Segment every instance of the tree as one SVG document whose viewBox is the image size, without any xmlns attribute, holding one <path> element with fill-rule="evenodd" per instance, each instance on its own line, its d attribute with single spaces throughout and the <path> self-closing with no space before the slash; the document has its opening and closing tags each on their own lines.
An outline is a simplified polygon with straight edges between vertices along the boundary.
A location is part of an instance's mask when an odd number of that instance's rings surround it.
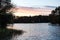
<svg viewBox="0 0 60 40">
<path fill-rule="evenodd" d="M 60 5 L 58 8 L 57 6 L 55 10 L 52 10 L 51 14 L 49 15 L 50 19 L 50 22 L 54 24 L 60 24 Z"/>
<path fill-rule="evenodd" d="M 9 24 L 13 23 L 13 19 L 14 17 L 11 11 L 10 13 L 9 10 L 14 6 L 10 3 L 7 3 L 9 4 L 0 9 L 0 27 L 2 28 L 6 28 L 7 24 Z"/>
</svg>

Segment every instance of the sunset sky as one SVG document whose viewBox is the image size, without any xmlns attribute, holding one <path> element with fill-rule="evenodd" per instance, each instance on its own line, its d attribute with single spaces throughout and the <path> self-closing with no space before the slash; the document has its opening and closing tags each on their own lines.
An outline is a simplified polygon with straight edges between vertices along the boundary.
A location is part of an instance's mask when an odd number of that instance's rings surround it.
<svg viewBox="0 0 60 40">
<path fill-rule="evenodd" d="M 14 8 L 15 12 L 14 14 L 17 16 L 29 16 L 42 15 L 49 15 L 53 9 L 54 9 L 58 6 L 60 5 L 60 0 L 11 0 L 11 4 L 12 3 L 18 7 Z"/>
</svg>

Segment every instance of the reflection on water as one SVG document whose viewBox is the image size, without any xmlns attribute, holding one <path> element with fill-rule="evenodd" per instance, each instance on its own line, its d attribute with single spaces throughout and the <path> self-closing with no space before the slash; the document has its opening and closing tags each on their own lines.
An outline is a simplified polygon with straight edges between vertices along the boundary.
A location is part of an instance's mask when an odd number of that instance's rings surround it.
<svg viewBox="0 0 60 40">
<path fill-rule="evenodd" d="M 60 27 L 58 26 L 53 26 L 48 24 L 50 23 L 36 23 L 38 24 L 35 23 L 33 24 L 14 24 L 14 27 L 13 28 L 26 31 L 23 35 L 17 35 L 11 38 L 11 40 L 60 40 Z"/>
<path fill-rule="evenodd" d="M 18 35 L 22 35 L 24 32 L 23 30 L 16 30 L 4 28 L 0 28 L 0 40 L 9 40 L 14 36 Z"/>
</svg>

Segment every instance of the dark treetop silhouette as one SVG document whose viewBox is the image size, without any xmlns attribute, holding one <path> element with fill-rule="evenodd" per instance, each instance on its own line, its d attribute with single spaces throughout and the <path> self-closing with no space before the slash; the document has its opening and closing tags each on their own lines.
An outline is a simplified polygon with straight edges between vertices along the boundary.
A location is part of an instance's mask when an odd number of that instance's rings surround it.
<svg viewBox="0 0 60 40">
<path fill-rule="evenodd" d="M 50 15 L 49 14 L 50 20 L 50 22 L 53 24 L 60 24 L 60 6 L 58 7 L 54 10 L 53 9 Z"/>
<path fill-rule="evenodd" d="M 14 6 L 9 2 L 5 2 L 6 5 L 3 4 L 2 6 L 0 3 L 0 26 L 1 28 L 5 28 L 7 25 L 8 24 L 12 23 L 13 21 L 13 16 L 12 12 L 8 12 L 8 10 L 9 10 Z M 0 2 L 1 3 L 2 0 Z M 3 2 L 2 1 L 2 3 L 3 3 Z"/>
</svg>

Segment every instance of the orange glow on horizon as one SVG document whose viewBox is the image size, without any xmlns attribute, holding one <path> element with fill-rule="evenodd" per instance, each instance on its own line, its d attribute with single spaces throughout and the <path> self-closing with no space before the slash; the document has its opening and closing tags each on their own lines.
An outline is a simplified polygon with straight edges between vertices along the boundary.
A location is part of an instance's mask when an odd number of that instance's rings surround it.
<svg viewBox="0 0 60 40">
<path fill-rule="evenodd" d="M 38 9 L 28 8 L 21 7 L 19 8 L 15 8 L 11 9 L 15 12 L 13 14 L 17 16 L 30 16 L 41 15 L 49 15 L 51 13 L 51 9 L 47 9 L 43 8 L 42 10 L 42 8 Z"/>
</svg>

